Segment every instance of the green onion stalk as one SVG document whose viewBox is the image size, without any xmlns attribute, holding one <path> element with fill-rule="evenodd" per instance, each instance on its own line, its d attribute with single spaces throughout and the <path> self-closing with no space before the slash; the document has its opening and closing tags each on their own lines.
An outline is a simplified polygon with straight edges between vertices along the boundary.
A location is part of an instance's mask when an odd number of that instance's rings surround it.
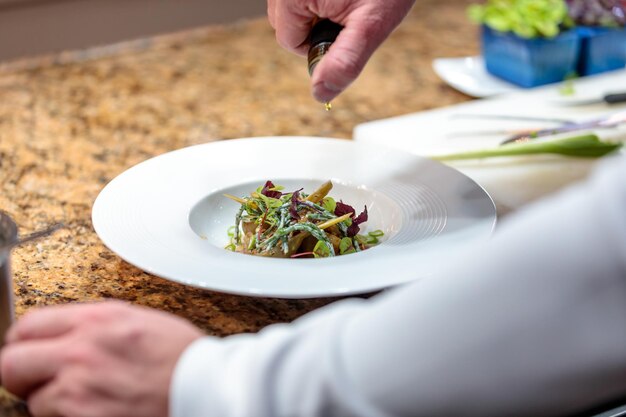
<svg viewBox="0 0 626 417">
<path fill-rule="evenodd" d="M 624 143 L 603 141 L 595 134 L 587 134 L 578 136 L 546 141 L 529 141 L 513 143 L 494 148 L 441 155 L 432 156 L 431 159 L 442 161 L 477 159 L 492 157 L 499 157 L 529 155 L 534 154 L 554 154 L 582 158 L 598 158 L 614 152 L 622 147 Z"/>
</svg>

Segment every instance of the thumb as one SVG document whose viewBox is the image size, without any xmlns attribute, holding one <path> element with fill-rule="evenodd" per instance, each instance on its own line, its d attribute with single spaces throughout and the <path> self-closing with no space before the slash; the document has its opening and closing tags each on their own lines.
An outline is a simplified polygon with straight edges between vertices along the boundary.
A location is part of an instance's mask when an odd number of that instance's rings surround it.
<svg viewBox="0 0 626 417">
<path fill-rule="evenodd" d="M 367 41 L 361 36 L 357 30 L 346 26 L 340 33 L 326 54 L 314 69 L 311 81 L 315 99 L 321 102 L 327 102 L 333 99 L 348 87 L 358 76 L 378 45 Z"/>
<path fill-rule="evenodd" d="M 363 11 L 359 13 L 354 13 L 344 22 L 344 28 L 339 34 L 327 53 L 315 68 L 311 81 L 313 95 L 319 102 L 328 102 L 345 90 L 359 75 L 374 52 L 390 34 L 404 15 L 403 13 L 395 18 L 391 18 L 386 14 L 369 11 Z"/>
</svg>

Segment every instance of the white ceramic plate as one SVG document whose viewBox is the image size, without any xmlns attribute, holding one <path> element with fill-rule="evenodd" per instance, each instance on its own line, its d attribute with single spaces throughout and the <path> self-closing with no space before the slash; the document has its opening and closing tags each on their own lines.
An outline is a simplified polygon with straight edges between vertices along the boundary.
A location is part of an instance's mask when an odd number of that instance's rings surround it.
<svg viewBox="0 0 626 417">
<path fill-rule="evenodd" d="M 523 91 L 524 89 L 494 76 L 490 74 L 486 71 L 483 58 L 480 56 L 470 56 L 472 57 L 450 58 L 439 58 L 434 60 L 432 66 L 437 75 L 450 86 L 470 96 L 480 98 L 494 96 L 502 94 Z"/>
<path fill-rule="evenodd" d="M 487 239 L 492 232 L 496 217 L 493 201 L 480 186 L 459 172 L 440 163 L 389 148 L 336 139 L 289 137 L 271 137 L 229 140 L 185 148 L 150 159 L 122 173 L 103 189 L 94 204 L 92 215 L 95 230 L 106 245 L 125 260 L 152 274 L 187 285 L 241 295 L 293 298 L 335 296 L 373 291 L 431 275 L 448 260 L 451 252 L 457 245 Z M 360 209 L 367 204 L 370 216 L 364 231 L 380 229 L 385 233 L 382 244 L 361 253 L 322 259 L 271 259 L 235 253 L 222 249 L 228 243 L 227 230 L 233 224 L 238 204 L 224 197 L 223 192 L 244 196 L 269 179 L 289 189 L 305 188 L 309 193 L 325 180 L 331 179 L 335 185 L 330 195 Z"/>
</svg>

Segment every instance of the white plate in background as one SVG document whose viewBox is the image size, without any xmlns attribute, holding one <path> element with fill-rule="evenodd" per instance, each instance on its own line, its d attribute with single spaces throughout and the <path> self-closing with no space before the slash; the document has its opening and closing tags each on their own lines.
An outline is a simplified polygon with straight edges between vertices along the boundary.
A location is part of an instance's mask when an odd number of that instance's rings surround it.
<svg viewBox="0 0 626 417">
<path fill-rule="evenodd" d="M 106 245 L 126 261 L 152 274 L 191 286 L 241 295 L 293 298 L 336 296 L 368 292 L 403 283 L 433 274 L 449 259 L 454 248 L 467 243 L 486 239 L 491 235 L 496 219 L 494 203 L 488 194 L 472 180 L 454 169 L 428 159 L 380 146 L 335 139 L 291 137 L 269 137 L 222 141 L 180 149 L 148 160 L 129 169 L 110 182 L 102 191 L 94 203 L 92 217 L 95 230 Z M 302 186 L 309 192 L 328 178 L 336 184 L 330 195 L 359 209 L 366 204 L 370 215 L 365 231 L 381 229 L 385 232 L 382 244 L 360 253 L 323 259 L 273 259 L 235 253 L 222 249 L 228 243 L 227 230 L 233 224 L 238 204 L 223 196 L 224 192 L 246 195 L 267 180 L 293 188 Z"/>
<path fill-rule="evenodd" d="M 432 66 L 437 75 L 450 86 L 472 97 L 482 98 L 521 91 L 524 89 L 494 76 L 490 74 L 486 71 L 482 56 L 469 56 L 471 57 L 449 58 L 438 58 L 433 61 Z"/>
</svg>

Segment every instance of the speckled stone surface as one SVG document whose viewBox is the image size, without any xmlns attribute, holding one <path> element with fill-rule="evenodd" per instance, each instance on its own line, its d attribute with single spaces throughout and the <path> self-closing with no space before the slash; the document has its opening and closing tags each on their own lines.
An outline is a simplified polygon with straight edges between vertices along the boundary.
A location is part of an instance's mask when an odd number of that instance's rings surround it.
<svg viewBox="0 0 626 417">
<path fill-rule="evenodd" d="M 222 336 L 243 332 L 253 332 L 272 323 L 290 321 L 333 300 L 284 300 L 238 297 L 189 288 L 150 275 L 124 262 L 102 244 L 91 226 L 91 205 L 103 186 L 121 172 L 146 159 L 184 146 L 238 137 L 286 135 L 305 135 L 350 138 L 353 127 L 358 123 L 465 101 L 469 98 L 444 85 L 430 69 L 433 57 L 473 55 L 478 52 L 478 31 L 464 17 L 468 0 L 420 0 L 409 17 L 376 54 L 360 78 L 345 94 L 334 102 L 330 113 L 310 97 L 305 60 L 279 49 L 265 18 L 148 40 L 97 59 L 87 59 L 89 51 L 62 54 L 19 69 L 12 65 L 0 72 L 0 209 L 9 213 L 19 225 L 22 234 L 61 220 L 69 227 L 42 241 L 14 250 L 13 259 L 17 315 L 39 306 L 115 298 L 168 311 L 188 319 L 212 335 Z M 0 394 L 0 416 L 27 416 L 24 406 Z"/>
</svg>

